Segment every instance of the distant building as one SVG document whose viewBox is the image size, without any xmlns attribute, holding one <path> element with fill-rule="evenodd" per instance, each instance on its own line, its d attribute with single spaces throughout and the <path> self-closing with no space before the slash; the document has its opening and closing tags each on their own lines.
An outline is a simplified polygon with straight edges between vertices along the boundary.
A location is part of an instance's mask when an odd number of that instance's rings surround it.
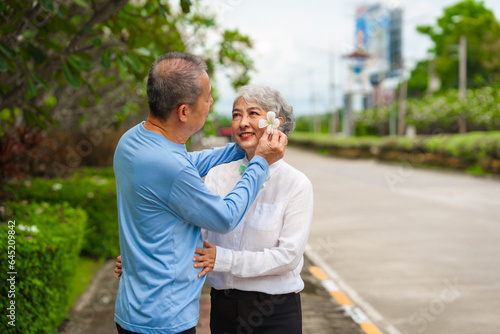
<svg viewBox="0 0 500 334">
<path fill-rule="evenodd" d="M 348 60 L 348 81 L 344 97 L 345 105 L 344 126 L 344 135 L 351 135 L 353 131 L 352 126 L 352 114 L 355 105 L 361 105 L 363 109 L 376 105 L 382 105 L 392 103 L 395 97 L 394 90 L 394 84 L 384 87 L 383 82 L 389 78 L 400 78 L 403 64 L 402 57 L 402 9 L 398 7 L 391 7 L 377 3 L 369 5 L 365 4 L 356 7 L 354 40 L 355 50 L 347 56 Z M 361 97 L 361 103 L 354 103 L 354 97 Z"/>
</svg>

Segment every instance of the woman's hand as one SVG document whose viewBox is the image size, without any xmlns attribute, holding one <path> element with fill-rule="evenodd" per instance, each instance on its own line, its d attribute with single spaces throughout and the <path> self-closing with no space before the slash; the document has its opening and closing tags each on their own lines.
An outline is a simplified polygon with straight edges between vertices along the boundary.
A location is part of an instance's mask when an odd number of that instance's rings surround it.
<svg viewBox="0 0 500 334">
<path fill-rule="evenodd" d="M 213 270 L 215 262 L 216 256 L 216 247 L 208 242 L 204 240 L 203 243 L 204 248 L 196 248 L 195 253 L 201 255 L 193 257 L 193 262 L 195 262 L 194 267 L 197 268 L 204 268 L 198 275 L 198 277 L 203 277 L 207 273 Z"/>
<path fill-rule="evenodd" d="M 116 268 L 114 270 L 115 273 L 118 274 L 118 279 L 120 279 L 122 274 L 122 268 L 121 255 L 117 257 L 116 264 Z"/>
</svg>

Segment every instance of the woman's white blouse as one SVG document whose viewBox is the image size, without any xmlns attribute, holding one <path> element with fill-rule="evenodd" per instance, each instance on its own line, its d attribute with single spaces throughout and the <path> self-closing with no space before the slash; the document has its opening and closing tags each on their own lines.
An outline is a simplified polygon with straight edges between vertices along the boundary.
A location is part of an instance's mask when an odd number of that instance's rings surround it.
<svg viewBox="0 0 500 334">
<path fill-rule="evenodd" d="M 217 250 L 214 271 L 208 274 L 207 281 L 215 289 L 236 289 L 250 291 L 257 291 L 272 294 L 281 294 L 302 291 L 304 284 L 300 276 L 303 263 L 303 255 L 309 233 L 313 208 L 313 194 L 311 182 L 304 174 L 281 160 L 270 166 L 268 178 L 256 199 L 236 228 L 227 234 L 203 231 L 204 239 L 217 246 Z M 207 187 L 214 193 L 225 197 L 241 178 L 240 166 L 249 162 L 245 159 L 215 167 L 207 175 L 205 180 Z"/>
</svg>

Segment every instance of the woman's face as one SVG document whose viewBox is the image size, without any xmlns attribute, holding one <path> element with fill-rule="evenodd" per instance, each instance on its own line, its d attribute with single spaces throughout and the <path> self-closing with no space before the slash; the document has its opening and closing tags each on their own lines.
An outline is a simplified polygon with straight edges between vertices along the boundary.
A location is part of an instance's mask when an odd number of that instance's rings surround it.
<svg viewBox="0 0 500 334">
<path fill-rule="evenodd" d="M 233 138 L 236 143 L 253 156 L 255 150 L 260 139 L 265 132 L 267 128 L 259 128 L 258 125 L 260 119 L 267 119 L 267 110 L 266 110 L 258 104 L 254 102 L 248 102 L 241 97 L 235 104 L 232 113 L 232 121 L 231 126 Z"/>
</svg>

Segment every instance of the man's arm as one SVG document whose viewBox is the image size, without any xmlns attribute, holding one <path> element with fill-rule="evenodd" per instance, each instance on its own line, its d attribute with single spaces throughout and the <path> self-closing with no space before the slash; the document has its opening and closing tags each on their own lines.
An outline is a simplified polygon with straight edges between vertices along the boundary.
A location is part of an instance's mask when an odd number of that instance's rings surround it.
<svg viewBox="0 0 500 334">
<path fill-rule="evenodd" d="M 269 165 L 281 159 L 284 154 L 287 138 L 283 133 L 275 129 L 272 135 L 262 137 L 259 141 L 254 158 L 250 162 L 241 179 L 225 198 L 213 194 L 206 186 L 194 169 L 186 167 L 176 177 L 169 194 L 165 194 L 161 197 L 168 199 L 168 209 L 173 211 L 180 219 L 202 228 L 212 231 L 226 233 L 235 228 L 255 199 L 262 185 L 267 177 Z"/>
<path fill-rule="evenodd" d="M 214 194 L 208 189 L 203 181 L 199 176 L 196 170 L 189 166 L 185 168 L 177 175 L 169 194 L 160 195 L 168 198 L 167 209 L 172 211 L 180 219 L 189 223 L 208 230 L 222 233 L 226 233 L 235 228 L 258 194 L 268 174 L 268 164 L 266 160 L 259 156 L 255 156 L 251 161 L 241 179 L 231 191 L 224 198 Z"/>
<path fill-rule="evenodd" d="M 223 147 L 219 147 L 205 150 L 201 151 L 192 152 L 188 153 L 189 159 L 194 164 L 198 171 L 200 176 L 202 177 L 206 175 L 210 169 L 220 164 L 227 163 L 237 160 L 241 159 L 245 156 L 245 151 L 240 147 L 234 143 L 230 143 Z"/>
</svg>

